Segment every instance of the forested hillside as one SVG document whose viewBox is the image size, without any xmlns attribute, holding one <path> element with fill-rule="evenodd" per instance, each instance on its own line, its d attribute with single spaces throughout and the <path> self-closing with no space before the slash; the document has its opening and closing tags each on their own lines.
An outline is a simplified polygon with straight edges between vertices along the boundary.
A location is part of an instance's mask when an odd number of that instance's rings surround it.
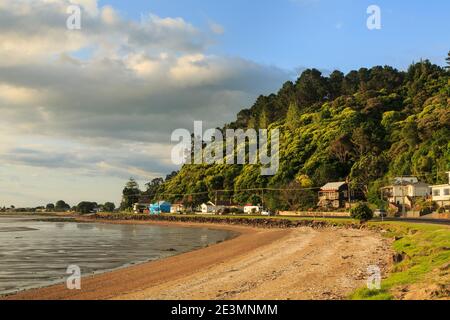
<svg viewBox="0 0 450 320">
<path fill-rule="evenodd" d="M 287 81 L 278 93 L 259 97 L 251 108 L 240 111 L 235 122 L 228 124 L 223 128 L 279 128 L 281 133 L 280 168 L 277 174 L 271 177 L 261 177 L 259 167 L 254 165 L 212 165 L 206 166 L 186 165 L 176 174 L 169 176 L 166 180 L 158 179 L 148 184 L 146 194 L 156 199 L 164 194 L 189 194 L 209 191 L 209 195 L 198 195 L 183 197 L 164 196 L 168 200 L 182 200 L 191 204 L 197 204 L 208 199 L 214 200 L 216 190 L 238 190 L 265 187 L 306 189 L 298 192 L 268 192 L 265 196 L 265 204 L 274 209 L 312 209 L 316 203 L 316 190 L 310 188 L 319 187 L 327 182 L 349 180 L 352 186 L 364 192 L 370 202 L 381 205 L 379 190 L 392 177 L 402 175 L 415 175 L 425 182 L 438 183 L 446 181 L 445 171 L 450 170 L 450 88 L 449 71 L 427 61 L 412 64 L 406 72 L 401 72 L 391 67 L 374 67 L 370 69 L 363 68 L 346 74 L 336 71 L 327 76 L 314 69 L 304 71 L 296 82 Z M 254 202 L 259 203 L 261 194 L 253 192 L 221 192 L 218 197 L 228 199 L 232 197 L 238 203 Z"/>
</svg>

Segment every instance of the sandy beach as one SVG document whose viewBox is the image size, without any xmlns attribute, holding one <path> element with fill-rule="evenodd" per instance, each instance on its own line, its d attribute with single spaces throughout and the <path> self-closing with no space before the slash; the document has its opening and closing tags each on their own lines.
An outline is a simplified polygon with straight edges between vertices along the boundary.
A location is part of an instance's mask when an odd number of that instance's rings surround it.
<svg viewBox="0 0 450 320">
<path fill-rule="evenodd" d="M 5 298 L 12 300 L 34 299 L 43 300 L 49 299 L 54 300 L 117 299 L 123 300 L 146 299 L 214 299 L 218 300 L 239 299 L 344 299 L 355 289 L 366 284 L 368 266 L 376 265 L 385 271 L 390 266 L 391 256 L 389 241 L 372 231 L 334 228 L 318 230 L 306 227 L 294 229 L 269 229 L 212 224 L 164 223 L 156 223 L 165 226 L 204 227 L 231 230 L 240 233 L 236 238 L 199 250 L 94 276 L 82 278 L 82 290 L 68 290 L 64 284 L 19 293 Z M 112 223 L 155 224 L 154 222 L 117 221 Z"/>
</svg>

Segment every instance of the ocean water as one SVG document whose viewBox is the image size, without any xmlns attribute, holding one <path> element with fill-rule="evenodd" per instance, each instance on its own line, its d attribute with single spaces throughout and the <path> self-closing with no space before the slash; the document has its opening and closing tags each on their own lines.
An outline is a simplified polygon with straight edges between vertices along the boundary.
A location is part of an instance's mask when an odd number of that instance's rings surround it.
<svg viewBox="0 0 450 320">
<path fill-rule="evenodd" d="M 155 260 L 194 250 L 223 241 L 235 236 L 233 232 L 203 228 L 168 227 L 144 225 L 121 225 L 90 223 L 60 222 L 41 221 L 34 217 L 16 217 L 0 216 L 0 294 L 8 294 L 27 289 L 36 288 L 66 281 L 69 276 L 66 269 L 71 265 L 79 266 L 82 276 L 86 276 L 136 264 Z"/>
</svg>

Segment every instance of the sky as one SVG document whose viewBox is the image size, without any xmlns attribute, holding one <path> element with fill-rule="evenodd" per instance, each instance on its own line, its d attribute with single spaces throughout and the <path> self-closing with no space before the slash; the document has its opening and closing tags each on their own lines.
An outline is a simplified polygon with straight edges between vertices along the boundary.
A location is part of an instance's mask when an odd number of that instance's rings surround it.
<svg viewBox="0 0 450 320">
<path fill-rule="evenodd" d="M 443 66 L 450 47 L 450 1 L 280 0 L 135 0 L 131 1 L 81 0 L 0 0 L 0 206 L 39 206 L 62 199 L 72 205 L 84 200 L 102 203 L 110 200 L 119 204 L 122 187 L 129 177 L 135 177 L 141 185 L 156 177 L 165 175 L 178 167 L 171 163 L 171 132 L 178 128 L 192 129 L 194 119 L 204 121 L 205 127 L 216 127 L 233 120 L 239 110 L 250 107 L 258 95 L 276 92 L 286 80 L 294 80 L 302 69 L 314 67 L 326 73 L 336 69 L 344 71 L 377 65 L 391 65 L 402 70 L 415 60 L 428 59 Z M 67 8 L 74 3 L 81 8 L 81 30 L 69 30 L 66 26 Z M 369 30 L 366 26 L 368 5 L 377 5 L 381 11 L 381 30 Z"/>
</svg>

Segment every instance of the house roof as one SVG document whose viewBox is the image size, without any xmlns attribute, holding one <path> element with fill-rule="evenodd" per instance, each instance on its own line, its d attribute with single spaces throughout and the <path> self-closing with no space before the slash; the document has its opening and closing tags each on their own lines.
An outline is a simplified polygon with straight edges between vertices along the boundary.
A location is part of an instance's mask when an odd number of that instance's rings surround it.
<svg viewBox="0 0 450 320">
<path fill-rule="evenodd" d="M 409 186 L 426 187 L 430 187 L 430 185 L 426 183 L 422 182 L 408 182 L 404 181 L 402 182 L 398 182 L 386 187 L 387 188 L 391 188 L 395 186 Z"/>
<path fill-rule="evenodd" d="M 346 182 L 330 182 L 332 183 L 328 183 L 321 188 L 321 190 L 330 190 L 335 191 L 339 190 L 342 186 L 346 184 Z"/>
</svg>

